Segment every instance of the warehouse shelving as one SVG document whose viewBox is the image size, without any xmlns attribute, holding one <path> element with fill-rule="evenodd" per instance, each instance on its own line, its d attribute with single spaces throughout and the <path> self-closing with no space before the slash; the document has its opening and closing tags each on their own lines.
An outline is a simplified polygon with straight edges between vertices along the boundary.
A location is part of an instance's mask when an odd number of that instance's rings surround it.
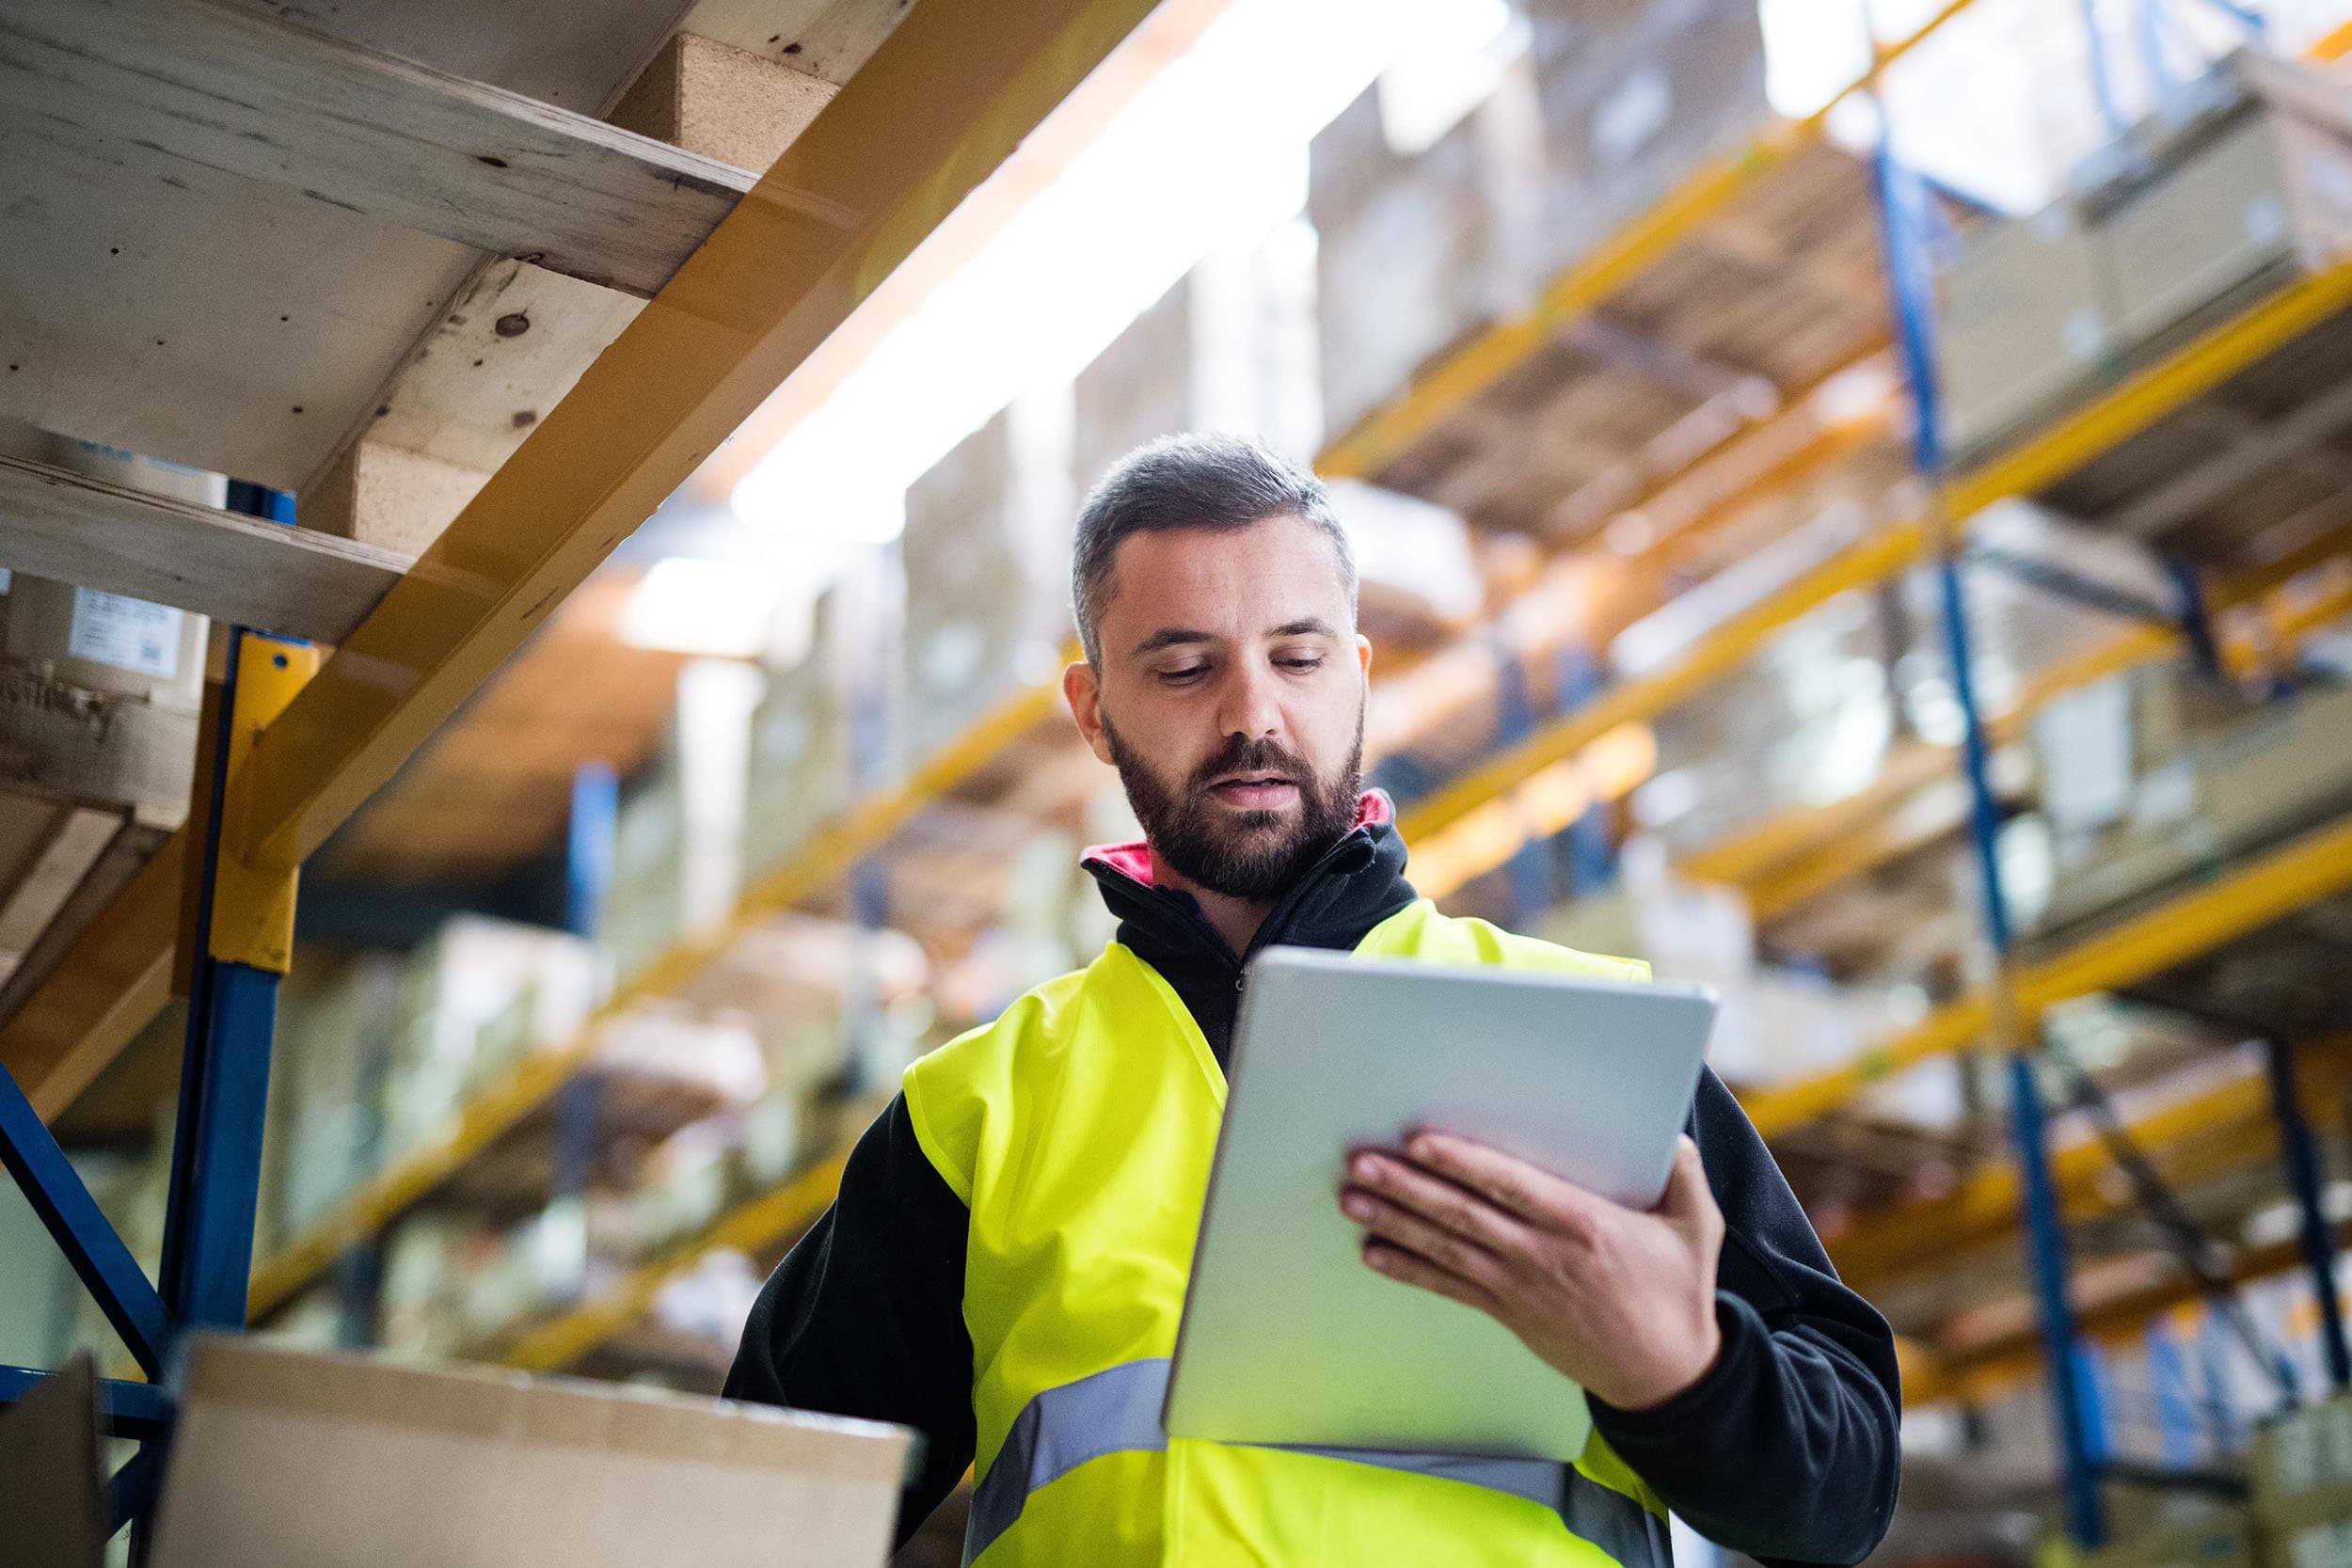
<svg viewBox="0 0 2352 1568">
<path fill-rule="evenodd" d="M 522 1121 L 591 1060 L 595 1025 L 644 997 L 662 994 L 701 970 L 744 925 L 823 892 L 863 856 L 882 847 L 916 812 L 988 765 L 1052 711 L 1054 691 L 1037 687 L 1018 693 L 976 721 L 959 739 L 902 782 L 818 830 L 807 846 L 756 881 L 723 931 L 692 938 L 668 952 L 604 1006 L 570 1047 L 523 1062 L 469 1103 L 446 1138 L 393 1163 L 304 1232 L 259 1260 L 253 1279 L 253 1313 L 260 1318 L 286 1305 L 350 1245 L 374 1235 Z M 1821 137 L 1829 108 L 1804 121 L 1780 127 L 1723 168 L 1702 175 L 1598 253 L 1555 280 L 1536 316 L 1545 331 L 1555 330 L 1639 272 L 1644 259 L 1661 254 L 1753 180 Z M 1810 597 L 1795 607 L 1777 600 L 1745 642 L 1730 636 L 1709 645 L 1697 666 L 1680 668 L 1647 689 L 1661 705 L 1734 664 L 1774 628 L 1845 585 L 1836 575 L 1804 586 Z M 1432 418 L 1439 401 L 1471 391 L 1470 381 L 1502 373 L 1510 362 L 1501 345 L 1518 339 L 1501 328 L 1471 349 L 1476 375 L 1452 374 L 1379 419 L 1416 424 Z M 1770 468 L 1758 482 L 1784 482 L 1809 465 L 1836 459 L 1851 440 L 1851 431 L 1830 430 L 1797 455 Z M 1858 581 L 1889 570 L 1888 550 L 1915 557 L 1921 542 L 1915 531 L 1862 547 Z M 1331 447 L 1318 461 L 1319 469 L 1343 476 L 1384 438 L 1359 433 Z M 1966 8 L 1961 0 L 1880 56 L 1882 70 Z M 1653 494 L 1702 464 L 1727 440 L 1671 472 L 1651 477 Z M 1883 351 L 1880 336 L 1823 373 L 1826 378 Z M 1785 401 L 1794 405 L 1813 388 L 1788 388 Z"/>
<path fill-rule="evenodd" d="M 257 1261 L 251 1283 L 251 1313 L 258 1321 L 278 1310 L 330 1268 L 347 1247 L 380 1234 L 391 1222 L 515 1129 L 592 1062 L 598 1027 L 643 999 L 672 993 L 728 950 L 743 932 L 771 913 L 794 907 L 832 885 L 863 857 L 882 847 L 916 812 L 982 767 L 1050 713 L 1057 693 L 1050 688 L 1027 688 L 1008 698 L 953 744 L 838 819 L 820 827 L 806 844 L 751 883 L 722 928 L 691 934 L 658 956 L 603 1004 L 566 1046 L 523 1059 L 467 1102 L 447 1135 L 399 1159 L 369 1180 L 331 1212 Z"/>
<path fill-rule="evenodd" d="M 1938 33 L 1974 0 L 1950 0 L 1913 32 L 1892 44 L 1875 46 L 1870 70 L 1805 119 L 1776 124 L 1737 151 L 1689 175 L 1653 207 L 1549 283 L 1526 313 L 1496 324 L 1435 365 L 1325 450 L 1317 468 L 1335 477 L 1373 478 L 1403 452 L 1534 355 L 1560 329 L 1588 315 L 1691 237 L 1753 183 L 1766 180 L 1805 150 L 1827 145 L 1829 122 L 1841 104 L 1872 90 L 1883 71 Z"/>
<path fill-rule="evenodd" d="M 1995 1163 L 1969 1176 L 1950 1194 L 1914 1201 L 1889 1212 L 1862 1215 L 1827 1242 L 1833 1260 L 1849 1282 L 1867 1292 L 1907 1273 L 1929 1272 L 1961 1255 L 2016 1241 L 2021 1194 L 2014 1167 Z M 2252 1071 L 2157 1107 L 2125 1124 L 2133 1140 L 2145 1148 L 2179 1153 L 2162 1165 L 2168 1180 L 2178 1187 L 2276 1155 L 2279 1141 L 2270 1085 L 2263 1072 Z M 2116 1212 L 2130 1200 L 2101 1180 L 2111 1165 L 2111 1155 L 2095 1139 L 2085 1138 L 2053 1153 L 2052 1175 L 2069 1223 Z M 2301 1093 L 2315 1125 L 2330 1129 L 2342 1120 L 2342 1091 L 2352 1085 L 2352 1043 L 2338 1041 L 2306 1048 L 2300 1058 Z M 2204 1141 L 2222 1137 L 2218 1148 Z"/>
<path fill-rule="evenodd" d="M 1925 518 L 1870 536 L 1716 633 L 1666 671 L 1619 688 L 1406 815 L 1408 835 L 1433 832 L 1629 719 L 1655 715 L 1734 667 L 1781 627 L 1849 588 L 1878 581 L 1925 559 L 1932 544 Z M 2021 972 L 2020 991 L 2034 1006 L 2125 984 L 2342 885 L 2348 874 L 2339 836 L 2325 833 L 2268 859 L 2066 954 Z M 2293 297 L 2217 330 L 2154 370 L 2131 379 L 1996 473 L 1954 486 L 1951 505 L 1968 510 L 2041 483 L 2122 439 L 2323 317 L 2343 282 L 2329 274 Z M 1889 1070 L 1978 1044 L 1994 1018 L 1991 999 L 1976 995 L 1951 1005 L 1846 1071 L 1749 1096 L 1752 1112 L 1768 1132 L 1785 1131 L 1835 1109 Z M 574 1358 L 622 1323 L 682 1261 L 669 1258 L 639 1275 L 616 1304 L 592 1304 L 528 1341 L 531 1357 Z M 818 887 L 921 805 L 920 791 L 894 794 L 859 832 L 837 824 L 844 850 L 806 857 L 773 884 L 794 897 Z M 2169 634 L 2141 628 L 2037 686 L 2028 703 L 2168 650 Z M 1039 692 L 989 721 L 954 752 L 973 766 L 1044 711 L 1051 698 Z M 824 1192 L 824 1166 L 792 1188 L 796 1204 Z M 2273 582 L 2267 576 L 2225 587 L 2216 597 L 2232 602 Z M 1436 378 L 1430 395 L 1459 395 L 1468 382 Z M 1326 464 L 1343 472 L 1350 461 L 1343 444 Z M 1815 868 L 1815 886 L 1834 880 L 1837 868 Z M 1657 245 L 1671 227 L 1640 230 Z M 961 769 L 939 772 L 933 785 L 943 788 Z M 1767 840 L 1781 825 L 1768 824 L 1756 836 Z M 1618 265 L 1613 248 L 1597 264 Z M 2323 605 L 2309 621 L 2333 613 Z"/>
<path fill-rule="evenodd" d="M 437 723 L 611 541 L 600 538 L 654 490 L 637 467 L 596 447 L 616 427 L 663 432 L 650 462 L 676 467 L 716 441 L 717 404 L 696 388 L 751 384 L 744 361 L 781 365 L 819 323 L 769 296 L 767 328 L 715 346 L 697 338 L 723 295 L 714 261 L 613 348 L 623 356 L 547 418 L 558 444 L 535 436 L 432 552 L 364 620 L 231 786 L 230 856 L 284 871 L 298 863 Z M 930 805 L 987 768 L 1051 716 L 1053 690 L 1021 690 L 903 781 L 820 827 L 804 847 L 755 880 L 723 927 L 681 941 L 608 1000 L 574 1040 L 523 1062 L 469 1101 L 447 1137 L 393 1164 L 252 1272 L 247 1306 L 256 1319 L 285 1306 L 337 1260 L 479 1158 L 591 1063 L 596 1024 L 685 984 L 761 917 L 819 897 Z M 2063 1000 L 2127 986 L 2352 885 L 2352 825 L 2321 828 L 2007 975 L 2000 990 L 1966 993 L 1841 1070 L 1742 1096 L 1756 1125 L 1774 1137 L 1819 1120 L 1901 1068 L 1974 1048 L 2002 1031 L 2005 998 L 2025 1017 Z M 1931 561 L 1941 543 L 1938 516 L 1891 520 L 1702 639 L 1667 666 L 1607 690 L 1406 810 L 1406 836 L 1428 841 L 1622 724 L 1659 716 L 1737 670 L 1781 631 L 1831 600 Z M 1320 465 L 1332 474 L 1375 474 L 1558 332 L 1645 273 L 1734 197 L 1821 139 L 1828 109 L 1703 172 L 1549 287 L 1530 315 L 1491 329 L 1329 449 Z M 0 1061 L 33 1064 L 36 1107 L 52 1113 L 167 997 L 183 834 L 91 929 L 56 978 L 0 1035 Z M 2002 497 L 2037 494 L 2352 304 L 2352 267 L 2312 278 L 2122 385 L 2000 464 L 1947 486 L 1937 511 L 1963 519 Z M 830 1202 L 843 1164 L 836 1138 L 804 1169 L 630 1273 L 619 1287 L 520 1330 L 486 1353 L 532 1370 L 576 1365 L 644 1316 L 663 1286 L 720 1250 L 772 1256 Z M 1768 911 L 1817 895 L 1915 841 L 1846 830 L 1953 772 L 1953 754 L 1939 747 L 1851 801 L 1781 815 L 1683 858 L 1685 871 L 1743 884 Z M 1832 1250 L 1892 1271 L 1958 1227 L 1986 1240 L 2011 1234 L 2024 1184 L 2012 1166 L 1970 1173 L 1956 1197 L 1865 1220 Z M 2249 1081 L 2164 1109 L 2135 1126 L 2153 1148 L 2220 1125 L 2232 1141 L 2197 1157 L 2239 1166 L 2276 1152 L 2257 1085 Z M 2057 693 L 2177 650 L 2179 633 L 2146 626 L 2032 679 L 2023 699 L 1987 724 L 2001 738 Z M 1927 1360 L 1910 1397 L 1981 1396 L 2038 1364 L 2031 1339 L 2015 1336 Z M 2088 1217 L 2113 1206 L 2095 1184 L 2106 1155 L 2089 1143 L 2058 1153 L 2052 1169 L 2061 1217 Z M 2280 581 L 2352 547 L 2343 528 L 2289 560 L 2215 587 L 2215 608 L 2254 604 Z M 1752 479 L 1757 492 L 1786 486 L 1883 432 L 1830 431 Z M 900 89 L 948 64 L 975 22 L 929 17 L 936 31 L 893 55 Z M 2083 1309 L 2087 1332 L 2124 1332 L 2178 1297 L 2171 1286 Z M 2268 611 L 2277 638 L 2352 610 L 2342 588 L 2318 602 Z M 1651 497 L 1769 424 L 1759 420 L 1644 485 Z M 662 411 L 628 411 L 617 391 L 621 370 L 659 386 Z M 1879 57 L 1883 69 L 1966 7 L 1961 0 Z M 1026 110 L 1047 100 L 1041 77 L 1004 87 Z M 2240 1268 L 2290 1266 L 2292 1248 L 2250 1252 Z M 1111 8 L 1085 9 L 1089 41 L 1112 37 Z M 2344 1081 L 2336 1053 L 2307 1056 L 2324 1085 Z M 1860 340 L 1838 372 L 1883 352 L 1879 338 Z M 773 236 L 795 219 L 773 207 L 755 215 Z M 126 1425 L 148 1395 L 118 1388 Z M 1803 402 L 1808 384 L 1777 388 L 1784 410 Z M 561 520 L 535 507 L 534 491 L 561 498 Z"/>
<path fill-rule="evenodd" d="M 227 692 L 200 777 L 213 783 L 190 826 L 114 900 L 1 1038 L 0 1139 L 10 1169 L 152 1379 L 184 1329 L 244 1323 L 274 985 L 288 959 L 295 870 L 606 555 L 685 478 L 850 309 L 1151 8 L 1141 0 L 1047 0 L 1009 15 L 969 4 L 933 3 L 907 17 L 873 18 L 891 37 L 739 202 L 729 197 L 632 323 L 544 416 L 440 536 L 318 664 L 316 650 L 240 630 L 228 641 Z M 150 1285 L 89 1198 L 40 1119 L 61 1063 L 88 1077 L 168 996 L 183 850 L 198 844 L 193 1003 L 162 1282 Z M 364 49 L 338 48 L 336 60 L 434 103 L 461 98 L 474 116 L 461 159 L 474 183 L 435 208 L 516 215 L 488 175 L 509 164 L 477 150 L 517 101 L 456 80 L 391 71 Z M 104 1395 L 118 1431 L 153 1436 L 169 1402 L 155 1384 L 116 1383 Z M 639 151 L 661 145 L 534 103 L 514 125 Z M 318 53 L 319 36 L 255 19 L 246 39 L 273 71 Z M 172 30 L 139 26 L 125 47 L 167 47 Z M 0 1398 L 15 1398 L 41 1374 L 10 1368 Z M 189 521 L 184 549 L 200 552 L 199 518 Z M 285 548 L 301 553 L 313 543 L 285 530 Z M 321 189 L 376 189 L 322 176 Z"/>
<path fill-rule="evenodd" d="M 1406 832 L 1422 837 L 1441 830 L 1579 750 L 1616 722 L 1653 717 L 1755 653 L 1771 636 L 1843 592 L 1883 580 L 1925 559 L 1931 544 L 1930 521 L 1923 517 L 1887 527 L 1845 549 L 1698 642 L 1667 671 L 1614 688 L 1592 705 L 1562 716 L 1406 812 Z M 1947 489 L 1943 510 L 1963 520 L 1999 501 L 2048 486 L 2352 304 L 2352 264 L 2325 272 L 2209 333 L 2161 363 L 2130 378 L 2061 424 L 1980 473 L 1962 477 Z"/>
<path fill-rule="evenodd" d="M 1039 688 L 1014 695 L 904 782 L 818 830 L 809 844 L 754 884 L 725 929 L 675 945 L 607 1003 L 568 1047 L 523 1061 L 469 1103 L 447 1137 L 393 1163 L 326 1216 L 258 1262 L 251 1286 L 251 1311 L 258 1320 L 285 1306 L 351 1245 L 381 1233 L 398 1215 L 444 1182 L 543 1104 L 591 1060 L 596 1025 L 638 1000 L 675 989 L 724 949 L 731 937 L 758 917 L 824 891 L 862 856 L 880 847 L 922 807 L 988 764 L 1051 710 L 1053 692 Z M 1701 177 L 1601 252 L 1558 279 L 1538 314 L 1546 329 L 1554 329 L 1639 271 L 1643 258 L 1662 252 L 1753 179 L 1820 138 L 1828 110 L 1771 134 L 1724 168 Z M 561 1345 L 566 1361 L 633 1315 L 622 1303 L 650 1300 L 651 1282 L 675 1266 L 666 1259 L 639 1273 L 615 1303 L 592 1303 L 519 1341 L 515 1353 L 536 1362 Z M 1771 628 L 1802 610 L 1775 602 L 1769 621 L 1744 645 L 1727 638 L 1709 646 L 1700 666 L 1669 673 L 1651 691 L 1687 691 L 1744 656 Z M 1851 429 L 1832 429 L 1756 478 L 1758 483 L 1781 482 L 1842 453 L 1853 439 Z M 1915 557 L 1921 540 L 1914 529 L 1861 551 L 1863 574 L 1893 569 L 1881 564 L 1888 548 Z M 1961 0 L 1879 58 L 1883 69 L 1966 7 Z M 1741 430 L 1669 473 L 1651 476 L 1649 493 L 1661 491 L 1748 430 Z M 1318 467 L 1343 474 L 1363 445 L 1353 436 L 1327 452 Z M 1823 380 L 1883 350 L 1883 338 L 1872 338 L 1823 374 Z M 802 1196 L 823 1191 L 828 1165 L 821 1164 L 786 1189 Z M 1507 367 L 1496 355 L 1497 339 L 1478 353 L 1495 374 Z M 1834 580 L 1806 585 L 1819 601 L 1837 591 Z M 1430 408 L 1417 388 L 1411 419 L 1422 419 Z M 1786 402 L 1795 405 L 1813 388 L 1788 388 Z M 744 1212 L 757 1212 L 780 1195 L 768 1195 Z"/>
</svg>

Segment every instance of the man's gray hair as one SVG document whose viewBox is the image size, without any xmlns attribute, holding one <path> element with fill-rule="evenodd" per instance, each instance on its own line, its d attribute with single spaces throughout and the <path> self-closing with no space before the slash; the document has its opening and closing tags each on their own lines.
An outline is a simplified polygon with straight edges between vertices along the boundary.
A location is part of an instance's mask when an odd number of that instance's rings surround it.
<svg viewBox="0 0 2352 1568">
<path fill-rule="evenodd" d="M 1081 509 L 1076 530 L 1073 572 L 1073 610 L 1087 659 L 1099 669 L 1102 664 L 1097 626 L 1115 592 L 1114 560 L 1120 542 L 1138 532 L 1192 530 L 1236 531 L 1278 516 L 1296 516 L 1322 531 L 1335 550 L 1354 615 L 1359 575 L 1326 486 L 1311 473 L 1248 438 L 1215 434 L 1188 434 L 1159 438 L 1123 456 L 1095 485 Z"/>
</svg>

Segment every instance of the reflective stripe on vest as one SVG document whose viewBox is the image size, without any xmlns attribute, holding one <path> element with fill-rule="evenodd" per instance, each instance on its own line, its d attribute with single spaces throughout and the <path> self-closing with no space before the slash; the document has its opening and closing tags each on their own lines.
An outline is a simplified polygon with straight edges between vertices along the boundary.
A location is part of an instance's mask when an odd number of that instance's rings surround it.
<svg viewBox="0 0 2352 1568">
<path fill-rule="evenodd" d="M 1039 1394 L 1023 1409 L 974 1495 L 963 1559 L 967 1565 L 1018 1520 L 1031 1494 L 1089 1461 L 1121 1451 L 1162 1451 L 1168 1444 L 1160 1420 L 1171 1363 L 1165 1357 L 1125 1363 Z M 1590 1479 L 1572 1466 L 1547 1460 L 1305 1448 L 1290 1450 L 1422 1474 L 1501 1491 L 1557 1511 L 1569 1531 L 1605 1551 L 1624 1568 L 1672 1568 L 1666 1523 L 1637 1500 Z"/>
</svg>

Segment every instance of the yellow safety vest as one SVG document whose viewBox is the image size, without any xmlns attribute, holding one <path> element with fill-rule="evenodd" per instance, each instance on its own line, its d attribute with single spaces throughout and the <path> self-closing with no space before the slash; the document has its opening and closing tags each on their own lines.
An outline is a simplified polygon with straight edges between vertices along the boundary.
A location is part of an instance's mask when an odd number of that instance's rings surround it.
<svg viewBox="0 0 2352 1568">
<path fill-rule="evenodd" d="M 1445 1563 L 1450 1568 L 1669 1568 L 1663 1506 L 1596 1434 L 1577 1464 L 1426 1454 L 1342 1455 L 1166 1438 L 1158 1421 L 1226 1092 L 1225 1078 L 1196 1022 L 1168 982 L 1117 942 L 1090 966 L 1029 991 L 997 1020 L 922 1058 L 905 1075 L 905 1101 L 924 1153 L 971 1211 L 962 1311 L 975 1346 L 976 1493 L 964 1560 L 990 1564 L 1279 1564 L 1286 1568 Z M 1358 947 L 1365 954 L 1620 977 L 1646 977 L 1644 965 L 1588 956 L 1442 914 L 1422 900 L 1383 922 Z"/>
</svg>

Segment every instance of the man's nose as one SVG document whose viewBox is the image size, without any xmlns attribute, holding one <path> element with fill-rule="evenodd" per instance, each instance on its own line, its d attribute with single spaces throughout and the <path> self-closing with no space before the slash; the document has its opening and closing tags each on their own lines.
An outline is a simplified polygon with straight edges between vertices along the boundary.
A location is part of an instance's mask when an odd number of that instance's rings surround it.
<svg viewBox="0 0 2352 1568">
<path fill-rule="evenodd" d="M 1228 684 L 1226 698 L 1219 719 L 1224 733 L 1253 740 L 1276 736 L 1281 728 L 1280 709 L 1275 700 L 1271 673 L 1244 666 L 1237 669 Z"/>
</svg>

